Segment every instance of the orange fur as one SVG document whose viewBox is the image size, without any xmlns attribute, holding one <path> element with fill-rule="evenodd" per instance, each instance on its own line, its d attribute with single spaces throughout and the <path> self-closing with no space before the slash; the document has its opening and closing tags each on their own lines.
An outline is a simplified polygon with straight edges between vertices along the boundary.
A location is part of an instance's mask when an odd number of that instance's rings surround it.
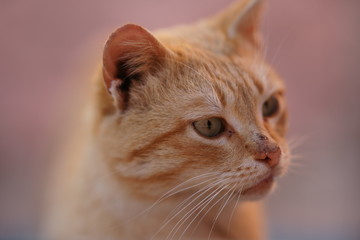
<svg viewBox="0 0 360 240">
<path fill-rule="evenodd" d="M 111 35 L 105 47 L 102 72 L 96 77 L 94 97 L 91 106 L 91 123 L 79 138 L 78 155 L 67 156 L 67 163 L 60 173 L 52 212 L 47 229 L 49 239 L 124 239 L 128 240 L 171 239 L 206 239 L 210 236 L 214 239 L 238 239 L 251 240 L 264 239 L 261 211 L 261 203 L 245 201 L 261 198 L 268 193 L 274 184 L 271 178 L 284 172 L 288 164 L 289 153 L 284 136 L 286 129 L 286 109 L 283 83 L 263 58 L 258 28 L 260 11 L 263 4 L 261 0 L 245 0 L 235 4 L 216 16 L 189 26 L 182 26 L 157 32 L 153 35 L 142 27 L 130 24 L 120 28 Z M 194 130 L 193 122 L 214 117 L 221 118 L 225 125 L 224 132 L 212 138 L 202 136 Z M 278 99 L 280 108 L 273 117 L 262 117 L 262 106 L 271 95 Z"/>
</svg>

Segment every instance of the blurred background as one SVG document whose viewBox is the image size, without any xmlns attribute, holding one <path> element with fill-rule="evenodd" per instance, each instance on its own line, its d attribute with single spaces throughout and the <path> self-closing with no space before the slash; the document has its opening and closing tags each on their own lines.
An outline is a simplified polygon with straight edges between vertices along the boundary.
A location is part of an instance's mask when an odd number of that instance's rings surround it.
<svg viewBox="0 0 360 240">
<path fill-rule="evenodd" d="M 213 14 L 230 4 L 232 0 L 181 1 L 167 0 L 104 0 L 100 1 L 70 0 L 53 1 L 49 0 L 0 0 L 0 7 L 0 240 L 24 240 L 37 239 L 42 208 L 42 198 L 48 175 L 57 153 L 66 139 L 66 126 L 70 126 L 73 118 L 80 109 L 82 96 L 89 85 L 91 76 L 100 62 L 102 47 L 109 33 L 125 23 L 132 22 L 142 25 L 152 30 L 182 23 L 189 23 Z M 294 160 L 294 165 L 287 176 L 281 180 L 277 191 L 267 199 L 268 222 L 271 240 L 360 240 L 360 47 L 360 0 L 270 0 L 266 9 L 263 24 L 263 31 L 267 48 L 267 56 L 286 81 L 290 115 L 289 139 L 298 144 L 293 154 L 302 156 Z"/>
</svg>

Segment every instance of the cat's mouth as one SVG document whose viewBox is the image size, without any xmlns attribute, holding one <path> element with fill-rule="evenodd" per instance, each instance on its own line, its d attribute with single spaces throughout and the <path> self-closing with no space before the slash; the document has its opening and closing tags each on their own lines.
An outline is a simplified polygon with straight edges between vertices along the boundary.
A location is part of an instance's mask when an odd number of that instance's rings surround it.
<svg viewBox="0 0 360 240">
<path fill-rule="evenodd" d="M 271 173 L 271 175 L 267 177 L 259 182 L 243 191 L 242 192 L 241 194 L 244 195 L 262 195 L 268 192 L 271 188 L 274 182 L 274 177 Z"/>
</svg>

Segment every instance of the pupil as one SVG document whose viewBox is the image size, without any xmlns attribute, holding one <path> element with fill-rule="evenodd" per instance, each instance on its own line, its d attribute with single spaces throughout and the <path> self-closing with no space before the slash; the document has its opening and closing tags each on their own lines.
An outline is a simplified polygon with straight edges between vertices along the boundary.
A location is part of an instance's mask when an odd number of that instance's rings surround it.
<svg viewBox="0 0 360 240">
<path fill-rule="evenodd" d="M 207 123 L 207 128 L 210 129 L 211 129 L 211 125 L 212 125 L 210 120 L 208 120 Z"/>
</svg>

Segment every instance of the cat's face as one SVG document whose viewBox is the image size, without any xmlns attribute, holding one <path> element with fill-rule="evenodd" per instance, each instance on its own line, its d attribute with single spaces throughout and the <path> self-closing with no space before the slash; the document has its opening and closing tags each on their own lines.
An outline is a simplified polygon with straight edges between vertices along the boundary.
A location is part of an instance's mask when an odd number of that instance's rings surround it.
<svg viewBox="0 0 360 240">
<path fill-rule="evenodd" d="M 210 188 L 242 195 L 244 199 L 261 197 L 269 191 L 273 184 L 273 178 L 283 173 L 288 164 L 288 149 L 284 136 L 286 128 L 286 107 L 284 97 L 284 86 L 278 76 L 266 63 L 261 56 L 253 20 L 254 13 L 258 11 L 258 1 L 247 1 L 255 5 L 245 11 L 242 20 L 235 25 L 237 33 L 233 36 L 223 30 L 223 15 L 191 27 L 166 32 L 160 32 L 157 39 L 138 25 L 127 25 L 116 31 L 110 38 L 106 46 L 104 56 L 104 78 L 106 86 L 114 101 L 114 109 L 105 115 L 100 126 L 100 143 L 109 168 L 116 173 L 120 182 L 134 192 L 143 196 L 158 196 L 179 184 L 187 187 L 182 193 Z"/>
</svg>

